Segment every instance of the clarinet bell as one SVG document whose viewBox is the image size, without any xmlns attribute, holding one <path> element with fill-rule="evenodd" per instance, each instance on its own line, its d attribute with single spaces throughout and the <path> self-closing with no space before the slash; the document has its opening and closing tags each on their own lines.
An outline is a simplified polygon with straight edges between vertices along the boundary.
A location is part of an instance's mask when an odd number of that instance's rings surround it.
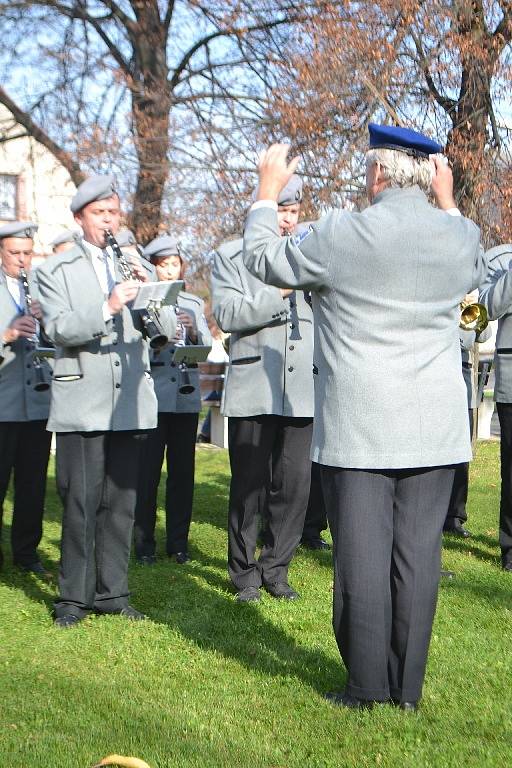
<svg viewBox="0 0 512 768">
<path fill-rule="evenodd" d="M 50 387 L 50 385 L 46 379 L 44 372 L 40 363 L 34 365 L 35 375 L 36 381 L 33 388 L 35 392 L 40 392 L 47 391 Z"/>
<path fill-rule="evenodd" d="M 182 363 L 179 367 L 182 380 L 178 389 L 178 393 L 186 395 L 191 394 L 195 391 L 195 386 L 191 383 L 188 368 Z"/>
</svg>

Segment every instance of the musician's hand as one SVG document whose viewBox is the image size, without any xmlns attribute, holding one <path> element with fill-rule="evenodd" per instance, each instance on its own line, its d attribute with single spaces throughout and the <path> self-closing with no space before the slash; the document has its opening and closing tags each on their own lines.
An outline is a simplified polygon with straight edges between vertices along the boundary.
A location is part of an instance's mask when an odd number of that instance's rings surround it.
<svg viewBox="0 0 512 768">
<path fill-rule="evenodd" d="M 444 156 L 438 154 L 430 156 L 430 161 L 434 169 L 434 174 L 431 187 L 438 207 L 443 210 L 448 210 L 457 207 L 453 194 L 453 177 L 451 169 L 447 163 Z"/>
<path fill-rule="evenodd" d="M 26 338 L 33 336 L 36 331 L 37 327 L 35 319 L 32 316 L 24 315 L 15 318 L 12 322 L 9 327 L 5 329 L 3 336 L 3 342 L 6 344 L 12 343 L 21 337 Z"/>
<path fill-rule="evenodd" d="M 290 296 L 293 292 L 294 289 L 286 288 L 281 288 L 280 291 L 282 298 L 286 298 Z"/>
<path fill-rule="evenodd" d="M 107 304 L 112 315 L 118 314 L 127 303 L 133 300 L 136 296 L 140 286 L 140 282 L 133 280 L 128 280 L 115 285 L 108 299 Z"/>
<path fill-rule="evenodd" d="M 133 259 L 130 258 L 129 260 L 132 271 L 140 282 L 149 282 L 150 279 L 147 271 L 135 258 Z"/>
<path fill-rule="evenodd" d="M 288 164 L 287 157 L 291 146 L 287 144 L 273 144 L 270 148 L 262 152 L 260 156 L 258 165 L 259 175 L 259 181 L 257 193 L 257 200 L 273 200 L 277 202 L 279 194 L 286 185 L 297 168 L 300 159 L 298 156 L 294 158 Z"/>
<path fill-rule="evenodd" d="M 31 312 L 32 316 L 36 318 L 39 322 L 43 319 L 41 306 L 39 301 L 35 300 L 33 300 L 31 306 Z"/>
<path fill-rule="evenodd" d="M 178 320 L 183 326 L 186 330 L 187 336 L 194 344 L 197 339 L 197 332 L 195 322 L 193 316 L 187 312 L 179 309 L 177 316 Z"/>
</svg>

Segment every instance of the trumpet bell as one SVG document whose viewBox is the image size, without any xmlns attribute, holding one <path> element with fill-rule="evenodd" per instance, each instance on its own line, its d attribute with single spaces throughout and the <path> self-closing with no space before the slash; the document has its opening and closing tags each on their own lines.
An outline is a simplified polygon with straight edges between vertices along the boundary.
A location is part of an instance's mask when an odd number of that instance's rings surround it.
<svg viewBox="0 0 512 768">
<path fill-rule="evenodd" d="M 481 332 L 486 328 L 489 322 L 488 313 L 486 308 L 483 304 L 475 303 L 471 303 L 473 304 L 461 305 L 461 312 L 459 326 L 462 330 Z"/>
</svg>

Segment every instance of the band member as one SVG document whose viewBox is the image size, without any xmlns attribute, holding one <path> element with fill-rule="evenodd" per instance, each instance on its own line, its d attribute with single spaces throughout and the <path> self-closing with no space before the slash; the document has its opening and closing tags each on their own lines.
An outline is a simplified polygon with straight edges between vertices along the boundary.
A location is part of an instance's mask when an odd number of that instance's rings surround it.
<svg viewBox="0 0 512 768">
<path fill-rule="evenodd" d="M 13 562 L 23 570 L 45 576 L 47 572 L 41 562 L 37 550 L 41 540 L 47 469 L 50 449 L 51 435 L 46 429 L 50 401 L 49 384 L 52 370 L 44 359 L 34 359 L 34 353 L 38 339 L 38 326 L 42 316 L 37 298 L 37 284 L 30 272 L 33 253 L 33 235 L 38 226 L 29 222 L 16 221 L 0 228 L 0 513 L 0 532 L 3 513 L 3 505 L 11 474 L 14 473 L 14 499 L 11 538 Z M 44 388 L 37 386 L 36 373 L 46 384 Z M 0 547 L 0 567 L 3 559 Z"/>
<path fill-rule="evenodd" d="M 467 392 L 468 410 L 470 429 L 470 434 L 473 434 L 474 422 L 474 413 L 480 404 L 477 397 L 477 378 L 474 374 L 475 344 L 487 341 L 491 335 L 491 328 L 488 326 L 480 331 L 459 329 L 459 336 L 461 352 L 462 372 Z M 465 538 L 471 537 L 471 532 L 463 526 L 467 520 L 466 506 L 468 497 L 469 481 L 469 462 L 456 465 L 453 486 L 446 518 L 443 529 L 445 533 Z"/>
<path fill-rule="evenodd" d="M 442 532 L 456 464 L 468 461 L 471 456 L 466 394 L 461 372 L 458 332 L 460 297 L 481 284 L 487 263 L 480 247 L 480 233 L 474 223 L 460 216 L 453 199 L 451 170 L 438 155 L 442 147 L 426 137 L 408 129 L 370 124 L 370 149 L 366 158 L 366 184 L 370 206 L 360 213 L 336 209 L 314 224 L 300 242 L 280 237 L 276 208 L 279 192 L 297 166 L 298 158 L 287 164 L 288 145 L 275 145 L 261 156 L 258 200 L 249 214 L 244 235 L 244 261 L 253 274 L 271 284 L 311 290 L 315 323 L 315 417 L 311 457 L 320 467 L 334 550 L 334 632 L 349 678 L 344 691 L 326 695 L 333 703 L 350 708 L 369 707 L 373 701 L 392 700 L 404 710 L 416 710 L 421 695 L 438 589 Z M 438 209 L 427 201 L 432 188 Z"/>
<path fill-rule="evenodd" d="M 147 431 L 156 427 L 157 404 L 149 368 L 148 351 L 141 314 L 126 307 L 137 295 L 139 282 L 133 279 L 121 280 L 118 261 L 106 243 L 106 231 L 118 232 L 121 213 L 119 197 L 111 176 L 93 176 L 80 185 L 71 203 L 71 209 L 83 232 L 83 240 L 67 252 L 50 257 L 39 270 L 40 296 L 47 333 L 57 346 L 49 423 L 49 428 L 57 433 L 57 485 L 64 507 L 59 585 L 60 594 L 55 606 L 56 626 L 72 627 L 90 612 L 118 614 L 129 619 L 143 619 L 144 615 L 130 606 L 127 574 L 132 533 L 140 448 Z M 142 280 L 146 279 L 146 271 L 134 263 L 132 271 Z"/>
<path fill-rule="evenodd" d="M 311 470 L 311 484 L 309 497 L 301 540 L 301 545 L 307 549 L 318 550 L 331 550 L 330 545 L 323 539 L 321 534 L 327 527 L 327 516 L 321 480 L 320 466 L 316 463 L 312 461 Z"/>
<path fill-rule="evenodd" d="M 138 563 L 150 565 L 156 561 L 155 546 L 155 528 L 158 490 L 164 453 L 166 457 L 167 474 L 165 502 L 166 522 L 166 553 L 181 565 L 188 561 L 188 537 L 192 515 L 195 462 L 195 447 L 201 398 L 198 367 L 189 367 L 185 373 L 172 360 L 177 345 L 211 345 L 211 337 L 203 311 L 203 301 L 192 294 L 180 292 L 176 307 L 163 307 L 162 312 L 170 313 L 176 329 L 174 337 L 168 347 L 151 353 L 151 369 L 158 401 L 158 428 L 149 433 L 140 470 L 135 521 L 135 550 Z M 155 267 L 159 280 L 172 281 L 183 279 L 184 265 L 178 243 L 172 236 L 164 235 L 155 239 L 144 249 L 145 255 Z"/>
<path fill-rule="evenodd" d="M 480 291 L 479 300 L 486 307 L 490 320 L 498 320 L 495 358 L 494 356 L 495 374 L 494 397 L 496 401 L 501 433 L 500 448 L 501 490 L 499 526 L 499 542 L 501 550 L 501 563 L 503 570 L 512 573 L 512 289 L 510 285 L 512 271 L 512 244 L 505 244 L 491 249 L 487 253 L 489 260 L 489 271 Z"/>
<path fill-rule="evenodd" d="M 76 230 L 75 231 L 69 230 L 63 230 L 50 244 L 50 245 L 54 254 L 62 253 L 70 249 L 75 246 L 77 242 L 81 239 L 82 233 Z"/>
<path fill-rule="evenodd" d="M 312 354 L 312 310 L 303 291 L 270 287 L 248 273 L 242 261 L 242 239 L 220 245 L 214 259 L 212 274 L 212 310 L 221 329 L 230 333 L 230 360 L 225 387 L 224 414 L 228 416 L 228 434 L 231 471 L 228 530 L 228 570 L 241 602 L 259 600 L 261 585 L 275 598 L 295 599 L 299 596 L 288 583 L 288 567 L 301 538 L 310 484 L 310 448 L 313 411 Z M 296 175 L 279 196 L 280 232 L 289 232 L 296 226 L 302 197 L 302 182 Z M 267 519 L 265 539 L 258 561 L 255 556 L 261 499 L 265 500 Z"/>
</svg>

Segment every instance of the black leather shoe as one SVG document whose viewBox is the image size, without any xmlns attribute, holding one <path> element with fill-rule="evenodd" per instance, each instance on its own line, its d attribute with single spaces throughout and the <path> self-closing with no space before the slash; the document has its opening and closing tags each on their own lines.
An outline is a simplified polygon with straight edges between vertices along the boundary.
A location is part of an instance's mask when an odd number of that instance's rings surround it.
<svg viewBox="0 0 512 768">
<path fill-rule="evenodd" d="M 401 701 L 397 699 L 392 698 L 391 701 L 394 706 L 399 708 L 404 711 L 409 712 L 414 712 L 418 711 L 419 705 L 419 701 Z"/>
<path fill-rule="evenodd" d="M 472 536 L 471 532 L 464 527 L 460 520 L 456 518 L 454 521 L 447 524 L 443 527 L 443 532 L 451 535 L 458 536 L 464 538 L 468 538 Z"/>
<path fill-rule="evenodd" d="M 47 578 L 51 578 L 51 573 L 46 569 L 44 567 L 40 561 L 38 561 L 29 565 L 16 565 L 19 569 L 26 573 L 33 573 L 41 577 Z"/>
<path fill-rule="evenodd" d="M 330 544 L 323 539 L 321 536 L 312 538 L 306 539 L 301 539 L 301 546 L 313 550 L 330 550 L 331 548 Z"/>
<path fill-rule="evenodd" d="M 250 586 L 243 589 L 238 592 L 236 597 L 236 601 L 242 603 L 249 602 L 253 602 L 260 601 L 261 597 L 260 591 L 257 587 Z"/>
<path fill-rule="evenodd" d="M 512 572 L 512 561 L 508 562 L 504 562 L 502 566 L 503 571 Z"/>
<path fill-rule="evenodd" d="M 56 617 L 54 621 L 54 626 L 63 629 L 69 629 L 78 624 L 82 619 L 74 614 L 65 614 L 62 616 Z"/>
<path fill-rule="evenodd" d="M 145 566 L 151 566 L 155 564 L 156 564 L 157 559 L 155 555 L 143 555 L 141 556 L 136 558 L 136 560 L 137 564 Z"/>
<path fill-rule="evenodd" d="M 178 553 L 174 553 L 174 555 L 175 559 L 178 564 L 182 565 L 190 561 L 190 557 L 187 552 L 176 552 Z"/>
<path fill-rule="evenodd" d="M 440 573 L 440 577 L 442 578 L 449 579 L 453 579 L 455 576 L 455 572 L 449 570 L 445 570 L 441 569 Z"/>
<path fill-rule="evenodd" d="M 332 704 L 338 706 L 353 709 L 372 709 L 374 705 L 373 700 L 360 699 L 352 696 L 344 691 L 339 692 L 329 692 L 324 694 L 324 698 Z"/>
<path fill-rule="evenodd" d="M 288 600 L 295 600 L 299 598 L 299 594 L 295 591 L 285 582 L 278 582 L 274 583 L 265 584 L 264 586 L 267 592 L 271 595 L 276 598 L 280 598 Z"/>
</svg>

